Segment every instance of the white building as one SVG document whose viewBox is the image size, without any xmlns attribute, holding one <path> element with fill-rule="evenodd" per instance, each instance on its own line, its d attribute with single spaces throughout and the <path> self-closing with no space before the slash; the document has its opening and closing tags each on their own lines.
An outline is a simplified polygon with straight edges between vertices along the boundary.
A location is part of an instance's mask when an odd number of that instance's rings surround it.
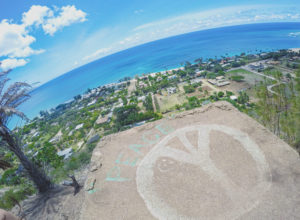
<svg viewBox="0 0 300 220">
<path fill-rule="evenodd" d="M 176 93 L 177 90 L 176 87 L 171 87 L 167 88 L 167 91 L 169 95 L 172 94 Z"/>
<path fill-rule="evenodd" d="M 139 82 L 139 87 L 143 88 L 147 87 L 147 84 L 142 81 Z"/>
<path fill-rule="evenodd" d="M 257 70 L 264 69 L 264 65 L 260 62 L 257 62 L 249 64 L 249 67 L 254 70 Z"/>
<path fill-rule="evenodd" d="M 201 79 L 197 78 L 193 79 L 191 81 L 192 84 L 197 83 L 201 83 L 202 82 Z"/>
<path fill-rule="evenodd" d="M 96 103 L 98 101 L 96 99 L 87 104 L 87 106 L 90 106 Z"/>
<path fill-rule="evenodd" d="M 238 100 L 237 99 L 237 96 L 233 95 L 229 97 L 231 98 L 230 99 L 234 101 Z"/>
<path fill-rule="evenodd" d="M 206 71 L 204 70 L 196 70 L 195 72 L 195 76 L 200 77 L 198 76 L 204 75 L 202 74 Z"/>
<path fill-rule="evenodd" d="M 157 81 L 161 81 L 162 79 L 163 78 L 159 76 L 157 79 Z"/>
<path fill-rule="evenodd" d="M 146 98 L 146 96 L 140 96 L 139 98 L 138 96 L 138 101 L 140 101 L 144 102 Z"/>
<path fill-rule="evenodd" d="M 168 76 L 169 81 L 170 80 L 178 78 L 177 77 L 177 75 L 170 75 L 172 76 Z"/>
<path fill-rule="evenodd" d="M 222 80 L 226 77 L 222 76 L 218 76 L 217 75 L 216 80 Z"/>
</svg>

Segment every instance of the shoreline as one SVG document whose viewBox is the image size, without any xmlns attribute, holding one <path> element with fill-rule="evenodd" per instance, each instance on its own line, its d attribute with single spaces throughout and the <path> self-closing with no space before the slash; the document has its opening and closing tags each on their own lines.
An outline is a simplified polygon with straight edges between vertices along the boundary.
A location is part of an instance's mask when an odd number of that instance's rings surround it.
<svg viewBox="0 0 300 220">
<path fill-rule="evenodd" d="M 22 109 L 22 105 L 20 110 L 25 112 L 28 116 L 30 120 L 34 119 L 34 118 L 39 116 L 39 112 L 42 111 L 51 111 L 49 110 L 54 109 L 58 106 L 62 104 L 70 102 L 74 100 L 74 96 L 87 94 L 86 93 L 86 91 L 80 92 L 79 90 L 79 92 L 73 95 L 73 97 L 70 97 L 64 101 L 57 102 L 53 101 L 53 104 L 46 106 L 43 107 L 45 108 L 39 108 L 37 105 L 37 108 L 33 109 L 31 108 L 36 106 L 30 106 L 30 109 L 27 105 L 23 111 Z M 143 73 L 137 74 L 140 78 L 144 73 L 145 77 L 147 75 L 155 75 L 160 72 L 176 70 L 183 68 L 182 64 L 180 65 L 176 65 L 175 67 L 165 70 L 153 72 Z M 90 86 L 91 90 L 93 89 L 111 85 L 112 84 L 114 84 L 121 83 L 117 81 L 125 77 L 119 77 L 119 79 L 112 83 L 107 83 L 99 86 L 91 87 Z M 254 54 L 268 53 L 276 51 L 279 51 L 280 49 L 271 51 L 264 52 L 266 51 L 254 52 L 250 53 L 246 51 L 245 53 L 248 55 Z M 235 54 L 227 54 L 229 55 L 225 57 L 227 58 L 240 56 L 240 53 L 237 53 Z M 17 121 L 13 120 L 12 119 L 10 127 L 14 127 L 17 125 Z M 285 48 L 285 50 L 291 50 L 293 51 L 300 50 L 300 48 L 294 47 L 296 48 Z M 134 76 L 130 76 L 131 80 L 134 79 Z M 203 62 L 207 62 L 205 61 L 209 59 L 204 59 Z M 217 59 L 222 59 L 221 57 L 217 57 Z M 191 62 L 192 65 L 197 63 Z M 39 88 L 39 87 L 34 89 L 34 90 Z"/>
</svg>

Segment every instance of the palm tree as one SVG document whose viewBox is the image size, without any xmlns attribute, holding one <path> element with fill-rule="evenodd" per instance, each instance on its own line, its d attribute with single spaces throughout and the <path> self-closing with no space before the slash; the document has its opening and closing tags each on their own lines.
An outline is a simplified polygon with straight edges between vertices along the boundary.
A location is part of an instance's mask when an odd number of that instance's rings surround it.
<svg viewBox="0 0 300 220">
<path fill-rule="evenodd" d="M 8 86 L 7 83 L 10 80 L 7 76 L 10 71 L 6 71 L 4 72 L 0 72 L 0 147 L 4 147 L 16 155 L 27 172 L 30 178 L 34 183 L 39 191 L 42 193 L 47 191 L 53 187 L 53 185 L 50 180 L 45 174 L 44 172 L 40 171 L 38 167 L 29 160 L 24 153 L 21 148 L 20 140 L 16 136 L 7 126 L 8 123 L 12 116 L 17 116 L 23 119 L 28 119 L 25 115 L 16 108 L 30 97 L 29 96 L 28 92 L 30 85 L 26 83 L 18 82 L 12 84 Z"/>
</svg>

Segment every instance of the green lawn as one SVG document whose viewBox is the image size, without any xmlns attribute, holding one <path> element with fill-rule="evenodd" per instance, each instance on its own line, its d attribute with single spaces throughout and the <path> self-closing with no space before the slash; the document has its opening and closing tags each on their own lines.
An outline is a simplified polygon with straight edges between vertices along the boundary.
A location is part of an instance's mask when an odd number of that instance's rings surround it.
<svg viewBox="0 0 300 220">
<path fill-rule="evenodd" d="M 235 69 L 237 70 L 232 70 L 227 72 L 227 73 L 235 75 L 238 74 L 251 74 L 251 72 L 243 69 Z"/>
</svg>

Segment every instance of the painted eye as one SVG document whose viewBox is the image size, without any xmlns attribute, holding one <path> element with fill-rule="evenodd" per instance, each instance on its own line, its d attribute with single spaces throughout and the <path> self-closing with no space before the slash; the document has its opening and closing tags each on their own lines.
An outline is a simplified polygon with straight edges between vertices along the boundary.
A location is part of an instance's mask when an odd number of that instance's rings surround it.
<svg viewBox="0 0 300 220">
<path fill-rule="evenodd" d="M 157 162 L 157 165 L 156 165 L 159 171 L 163 173 L 166 172 L 171 171 L 175 169 L 176 162 L 173 159 L 165 157 L 161 157 L 163 158 L 159 158 Z"/>
</svg>

